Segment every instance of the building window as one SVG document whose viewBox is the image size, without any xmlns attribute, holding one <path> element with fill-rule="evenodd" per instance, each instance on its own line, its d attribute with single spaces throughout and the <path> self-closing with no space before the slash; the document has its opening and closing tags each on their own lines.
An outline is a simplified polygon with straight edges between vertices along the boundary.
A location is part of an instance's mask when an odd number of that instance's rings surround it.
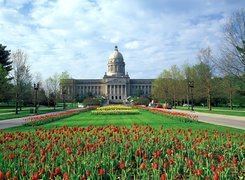
<svg viewBox="0 0 245 180">
<path fill-rule="evenodd" d="M 111 99 L 114 99 L 114 96 L 112 96 Z"/>
<path fill-rule="evenodd" d="M 121 99 L 121 96 L 119 96 L 119 99 Z"/>
<path fill-rule="evenodd" d="M 117 96 L 115 96 L 115 99 L 117 99 Z"/>
</svg>

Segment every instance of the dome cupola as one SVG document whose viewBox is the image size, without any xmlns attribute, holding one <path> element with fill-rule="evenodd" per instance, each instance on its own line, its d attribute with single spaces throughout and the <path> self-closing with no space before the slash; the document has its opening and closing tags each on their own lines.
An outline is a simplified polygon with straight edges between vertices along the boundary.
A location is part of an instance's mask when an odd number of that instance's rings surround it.
<svg viewBox="0 0 245 180">
<path fill-rule="evenodd" d="M 108 67 L 107 74 L 109 76 L 125 76 L 125 64 L 122 54 L 118 51 L 118 47 L 116 45 L 114 51 L 109 57 L 108 63 Z"/>
</svg>

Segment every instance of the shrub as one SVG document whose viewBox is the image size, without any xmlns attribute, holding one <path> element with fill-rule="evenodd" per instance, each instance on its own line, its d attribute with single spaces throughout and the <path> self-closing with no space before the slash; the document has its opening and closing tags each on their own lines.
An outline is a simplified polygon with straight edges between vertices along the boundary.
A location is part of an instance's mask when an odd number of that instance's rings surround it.
<svg viewBox="0 0 245 180">
<path fill-rule="evenodd" d="M 96 105 L 100 105 L 100 103 L 99 99 L 88 97 L 89 98 L 85 98 L 83 102 L 84 105 L 87 106 Z"/>
</svg>

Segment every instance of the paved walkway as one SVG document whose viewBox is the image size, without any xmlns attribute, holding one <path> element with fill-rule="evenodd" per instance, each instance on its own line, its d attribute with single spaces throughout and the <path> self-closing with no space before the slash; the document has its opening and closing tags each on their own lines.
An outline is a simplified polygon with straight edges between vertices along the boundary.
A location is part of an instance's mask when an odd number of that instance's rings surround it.
<svg viewBox="0 0 245 180">
<path fill-rule="evenodd" d="M 169 110 L 169 111 L 173 111 L 186 113 L 199 116 L 198 117 L 198 120 L 202 122 L 211 123 L 209 124 L 214 124 L 231 127 L 245 130 L 245 117 L 235 116 L 221 115 L 217 114 L 213 114 L 197 112 L 193 111 L 195 112 L 180 110 L 171 109 L 173 110 Z M 4 129 L 8 128 L 22 125 L 25 121 L 23 120 L 26 118 L 14 118 L 16 119 L 2 120 L 0 122 L 0 129 Z M 42 115 L 38 115 L 36 116 L 40 116 Z"/>
<path fill-rule="evenodd" d="M 198 112 L 187 111 L 181 110 L 177 110 L 173 109 L 169 111 L 174 111 L 178 112 L 187 113 L 193 115 L 197 115 L 200 122 L 202 122 L 219 125 L 231 127 L 245 130 L 245 117 L 239 116 L 222 115 L 218 114 L 213 114 Z"/>
</svg>

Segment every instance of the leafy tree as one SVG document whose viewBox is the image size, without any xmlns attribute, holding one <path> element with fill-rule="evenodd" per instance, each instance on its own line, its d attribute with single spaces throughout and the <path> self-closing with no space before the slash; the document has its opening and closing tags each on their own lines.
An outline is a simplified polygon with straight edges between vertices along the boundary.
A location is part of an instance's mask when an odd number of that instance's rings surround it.
<svg viewBox="0 0 245 180">
<path fill-rule="evenodd" d="M 31 95 L 32 86 L 31 84 L 32 78 L 30 72 L 30 68 L 27 64 L 27 55 L 21 50 L 17 50 L 17 51 L 11 54 L 11 56 L 13 63 L 13 81 L 15 94 L 16 108 L 16 114 L 18 114 L 18 108 L 20 104 L 21 100 L 26 101 L 30 101 Z"/>
<path fill-rule="evenodd" d="M 48 98 L 48 101 L 51 102 L 52 100 L 54 108 L 55 111 L 57 101 L 59 97 L 60 91 L 60 85 L 59 81 L 60 82 L 59 76 L 60 75 L 57 74 L 53 75 L 53 77 L 49 77 L 45 82 L 45 88 L 46 94 Z"/>
<path fill-rule="evenodd" d="M 200 62 L 199 64 L 194 66 L 195 71 L 195 76 L 196 80 L 193 81 L 196 82 L 197 87 L 198 87 L 196 92 L 200 93 L 201 97 L 206 97 L 207 99 L 207 104 L 208 108 L 210 111 L 212 110 L 211 105 L 211 100 L 212 84 L 212 80 L 214 73 L 213 57 L 211 53 L 211 49 L 209 47 L 205 49 L 201 49 L 198 54 L 198 58 Z"/>
<path fill-rule="evenodd" d="M 230 18 L 229 18 L 224 26 L 224 41 L 223 46 L 221 50 L 221 57 L 218 58 L 216 62 L 216 66 L 225 74 L 227 75 L 231 75 L 235 76 L 244 82 L 245 82 L 245 9 L 241 9 L 236 11 L 235 11 Z"/>
</svg>

